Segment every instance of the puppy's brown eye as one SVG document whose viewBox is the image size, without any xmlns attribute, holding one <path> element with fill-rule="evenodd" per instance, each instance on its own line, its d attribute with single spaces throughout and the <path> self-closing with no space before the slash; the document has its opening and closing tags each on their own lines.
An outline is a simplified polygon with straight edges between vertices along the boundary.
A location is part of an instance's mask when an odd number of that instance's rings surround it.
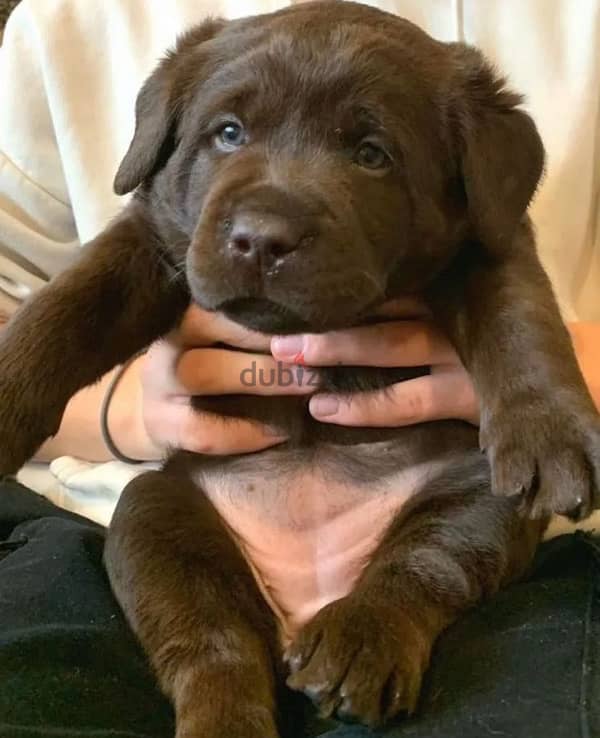
<svg viewBox="0 0 600 738">
<path fill-rule="evenodd" d="M 387 168 L 391 163 L 388 155 L 383 149 L 371 142 L 364 142 L 358 149 L 355 156 L 355 163 L 366 169 L 377 170 Z"/>
<path fill-rule="evenodd" d="M 217 141 L 222 149 L 229 150 L 242 146 L 246 141 L 246 133 L 243 127 L 239 124 L 235 122 L 228 122 L 221 127 L 217 134 Z"/>
</svg>

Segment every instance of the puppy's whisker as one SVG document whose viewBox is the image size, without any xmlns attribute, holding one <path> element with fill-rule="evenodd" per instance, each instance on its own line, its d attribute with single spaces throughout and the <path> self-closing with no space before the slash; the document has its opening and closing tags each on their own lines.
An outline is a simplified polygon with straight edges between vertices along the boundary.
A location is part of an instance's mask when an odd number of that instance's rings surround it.
<svg viewBox="0 0 600 738">
<path fill-rule="evenodd" d="M 172 269 L 172 273 L 169 276 L 168 280 L 170 284 L 172 284 L 178 281 L 185 276 L 185 265 L 181 266 L 182 267 Z"/>
<path fill-rule="evenodd" d="M 180 278 L 185 276 L 186 268 L 186 262 L 185 258 L 182 259 L 174 264 L 163 258 L 162 261 L 167 267 L 169 273 L 168 278 L 169 283 L 172 284 L 178 281 Z"/>
<path fill-rule="evenodd" d="M 378 280 L 374 275 L 365 269 L 360 271 L 360 275 L 370 284 L 373 285 L 378 293 L 383 293 L 385 289 L 384 281 L 382 279 Z"/>
</svg>

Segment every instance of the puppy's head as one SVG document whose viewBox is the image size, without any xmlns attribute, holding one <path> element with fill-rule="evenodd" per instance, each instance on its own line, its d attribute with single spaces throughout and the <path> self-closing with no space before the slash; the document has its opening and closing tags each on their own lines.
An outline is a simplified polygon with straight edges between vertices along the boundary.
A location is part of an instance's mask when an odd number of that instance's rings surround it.
<svg viewBox="0 0 600 738">
<path fill-rule="evenodd" d="M 449 263 L 468 237 L 495 253 L 507 248 L 540 178 L 544 153 L 532 120 L 518 108 L 519 98 L 506 90 L 477 52 L 463 45 L 438 43 L 409 22 L 368 7 L 345 2 L 314 2 L 269 15 L 230 22 L 211 20 L 183 36 L 175 49 L 146 82 L 137 100 L 135 137 L 114 181 L 119 194 L 138 188 L 138 197 L 150 202 L 155 224 L 177 263 L 184 263 L 193 299 L 206 308 L 220 311 L 249 327 L 270 332 L 316 331 L 357 324 L 385 299 L 422 290 Z"/>
</svg>

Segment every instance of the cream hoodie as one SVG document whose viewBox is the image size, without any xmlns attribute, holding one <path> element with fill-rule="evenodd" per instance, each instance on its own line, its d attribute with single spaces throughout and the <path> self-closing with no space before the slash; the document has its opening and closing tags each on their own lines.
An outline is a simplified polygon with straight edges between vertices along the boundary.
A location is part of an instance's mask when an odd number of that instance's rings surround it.
<svg viewBox="0 0 600 738">
<path fill-rule="evenodd" d="M 267 0 L 23 0 L 8 22 L 0 54 L 0 311 L 11 311 L 17 303 L 70 263 L 80 246 L 97 234 L 124 203 L 112 193 L 112 179 L 132 134 L 134 103 L 138 88 L 179 32 L 210 15 L 233 17 L 276 10 L 290 3 Z M 441 40 L 462 40 L 479 46 L 527 97 L 527 106 L 537 123 L 548 152 L 547 174 L 532 209 L 542 259 L 552 279 L 566 319 L 600 319 L 600 0 L 385 0 L 369 3 L 408 18 Z M 61 458 L 52 467 L 61 484 L 25 478 L 62 505 L 107 522 L 122 484 L 135 472 L 115 462 L 97 467 Z"/>
</svg>

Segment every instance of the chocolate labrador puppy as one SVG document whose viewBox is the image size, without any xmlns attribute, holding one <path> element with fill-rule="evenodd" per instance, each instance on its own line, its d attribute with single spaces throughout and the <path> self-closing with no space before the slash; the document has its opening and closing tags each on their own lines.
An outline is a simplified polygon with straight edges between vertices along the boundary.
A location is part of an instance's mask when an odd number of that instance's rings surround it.
<svg viewBox="0 0 600 738">
<path fill-rule="evenodd" d="M 121 216 L 85 248 L 80 261 L 32 299 L 2 333 L 0 348 L 0 471 L 13 474 L 57 428 L 70 395 L 174 327 L 191 300 L 250 328 L 271 333 L 317 332 L 369 323 L 377 307 L 395 296 L 418 295 L 447 333 L 473 377 L 481 402 L 481 430 L 453 420 L 400 429 L 340 429 L 311 421 L 304 398 L 224 397 L 198 399 L 198 411 L 261 420 L 288 435 L 290 441 L 263 453 L 225 458 L 176 452 L 161 471 L 141 475 L 124 490 L 108 535 L 106 562 L 114 591 L 176 709 L 178 738 L 275 738 L 278 733 L 276 695 L 281 678 L 316 701 L 324 713 L 376 725 L 414 707 L 435 639 L 460 613 L 526 571 L 550 513 L 586 516 L 595 504 L 600 486 L 600 425 L 535 248 L 527 207 L 543 171 L 543 147 L 533 122 L 478 51 L 461 43 L 438 43 L 406 20 L 350 2 L 314 2 L 253 19 L 208 21 L 184 35 L 143 86 L 138 98 L 135 136 L 114 180 L 117 193 L 136 192 Z M 323 372 L 322 384 L 332 392 L 380 388 L 409 376 L 403 371 L 339 367 Z"/>
</svg>

